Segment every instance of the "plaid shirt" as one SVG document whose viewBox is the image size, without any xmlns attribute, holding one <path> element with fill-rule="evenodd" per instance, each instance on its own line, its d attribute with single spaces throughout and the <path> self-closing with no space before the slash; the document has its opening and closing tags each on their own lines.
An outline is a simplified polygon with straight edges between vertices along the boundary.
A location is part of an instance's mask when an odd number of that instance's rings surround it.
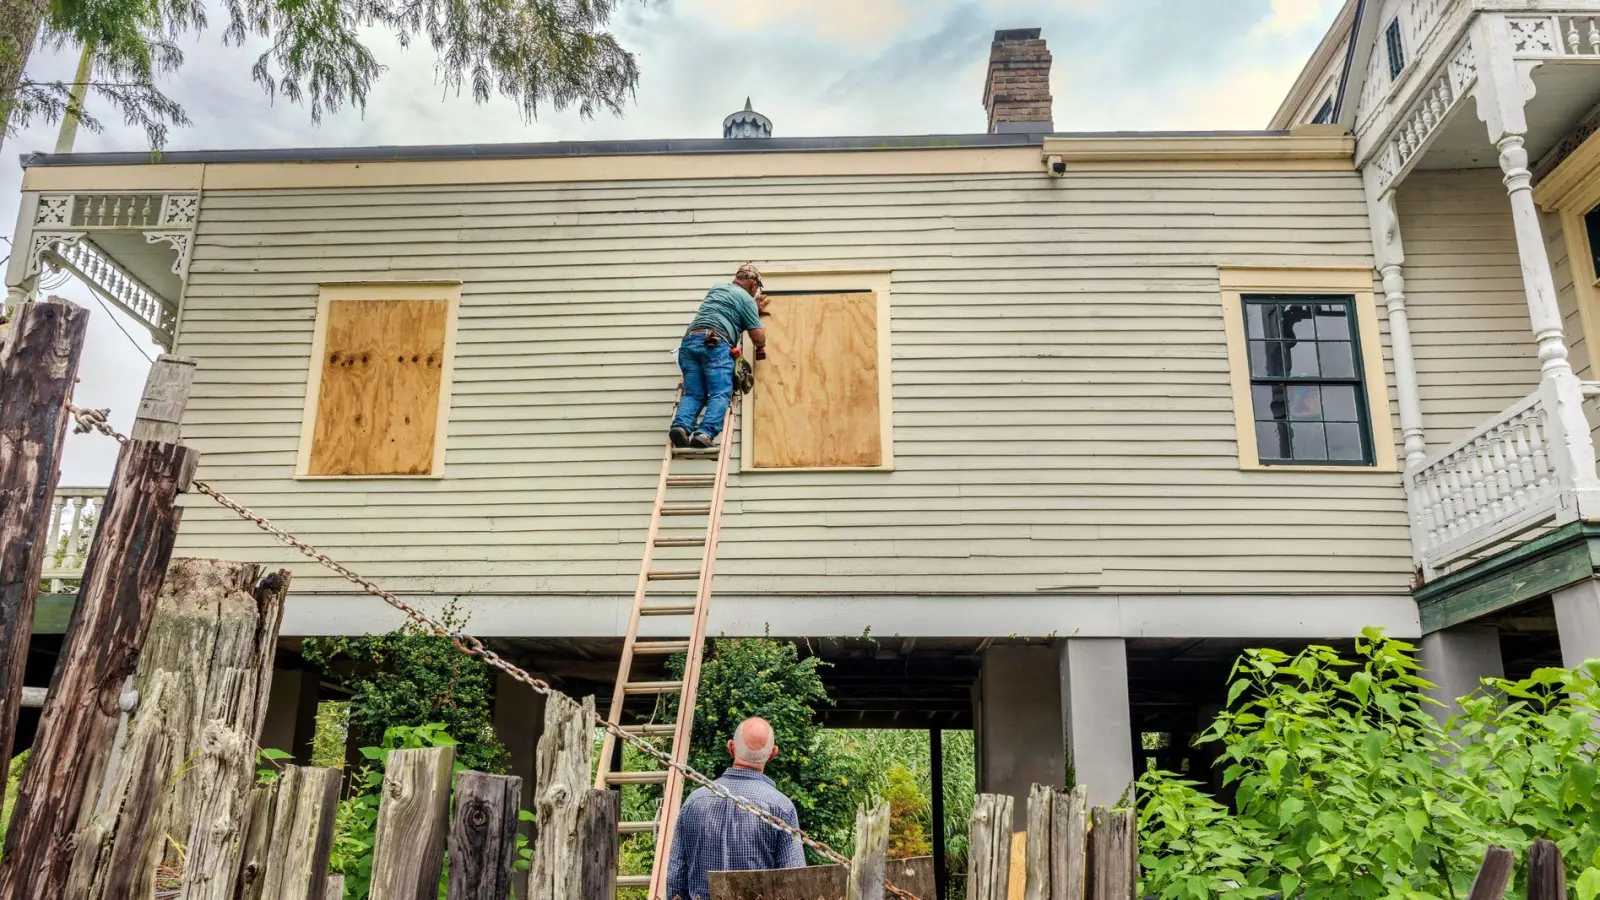
<svg viewBox="0 0 1600 900">
<path fill-rule="evenodd" d="M 693 792 L 683 803 L 676 823 L 666 886 L 667 900 L 710 900 L 707 872 L 761 870 L 805 867 L 804 849 L 797 839 L 779 831 L 703 787 Z M 771 778 L 752 770 L 730 767 L 716 782 L 731 794 L 757 803 L 792 826 L 800 827 L 794 804 L 777 789 Z"/>
</svg>

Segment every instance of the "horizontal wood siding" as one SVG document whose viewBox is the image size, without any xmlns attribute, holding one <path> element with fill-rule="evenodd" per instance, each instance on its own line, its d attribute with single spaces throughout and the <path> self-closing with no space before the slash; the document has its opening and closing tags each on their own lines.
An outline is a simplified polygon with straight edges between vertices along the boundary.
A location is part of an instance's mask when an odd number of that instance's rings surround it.
<svg viewBox="0 0 1600 900">
<path fill-rule="evenodd" d="M 668 354 L 704 291 L 743 261 L 807 270 L 890 269 L 895 472 L 735 473 L 729 490 L 717 590 L 740 592 L 1032 593 L 1045 586 L 1097 592 L 1403 593 L 1411 572 L 1406 517 L 1397 474 L 1239 472 L 1216 266 L 1370 266 L 1369 234 L 1359 178 L 1335 172 L 1083 172 L 1058 180 L 1027 176 L 770 179 L 407 189 L 207 192 L 176 351 L 201 360 L 183 434 L 204 454 L 200 476 L 401 593 L 625 593 L 633 587 L 677 373 Z M 293 481 L 318 283 L 362 279 L 460 279 L 463 284 L 445 477 L 438 481 Z M 251 527 L 202 502 L 186 512 L 180 553 L 277 562 L 291 559 Z M 296 592 L 344 590 L 315 567 L 299 565 Z M 1418 330 L 1427 346 L 1439 322 L 1424 312 Z"/>
<path fill-rule="evenodd" d="M 1424 426 L 1430 451 L 1442 449 L 1466 436 L 1471 429 L 1537 389 L 1539 370 L 1508 201 L 1498 168 L 1442 172 L 1424 171 L 1411 173 L 1399 189 L 1397 211 L 1406 254 L 1404 271 Z"/>
</svg>

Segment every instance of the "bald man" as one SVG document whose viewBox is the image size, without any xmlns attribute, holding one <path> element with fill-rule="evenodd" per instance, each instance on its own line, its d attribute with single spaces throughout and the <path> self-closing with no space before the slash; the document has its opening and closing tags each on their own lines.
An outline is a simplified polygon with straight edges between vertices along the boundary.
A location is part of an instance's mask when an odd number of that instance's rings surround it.
<svg viewBox="0 0 1600 900">
<path fill-rule="evenodd" d="M 795 838 L 776 829 L 702 786 L 691 794 L 681 808 L 675 830 L 666 885 L 667 900 L 710 900 L 707 872 L 763 870 L 805 867 L 803 845 Z M 750 718 L 741 723 L 727 745 L 733 763 L 716 782 L 734 796 L 749 800 L 796 828 L 800 827 L 795 806 L 764 773 L 765 766 L 779 754 L 772 728 L 763 718 Z"/>
</svg>

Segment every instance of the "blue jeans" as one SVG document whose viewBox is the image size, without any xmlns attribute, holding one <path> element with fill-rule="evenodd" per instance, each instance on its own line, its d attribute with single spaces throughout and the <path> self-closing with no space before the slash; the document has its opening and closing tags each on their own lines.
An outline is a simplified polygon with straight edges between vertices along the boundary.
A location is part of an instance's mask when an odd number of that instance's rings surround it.
<svg viewBox="0 0 1600 900">
<path fill-rule="evenodd" d="M 734 390 L 734 362 L 728 341 L 719 339 L 716 347 L 707 347 L 705 334 L 685 335 L 678 352 L 678 361 L 683 377 L 684 392 L 672 425 L 716 438 L 722 429 Z M 704 416 L 697 429 L 695 422 L 704 411 Z"/>
</svg>

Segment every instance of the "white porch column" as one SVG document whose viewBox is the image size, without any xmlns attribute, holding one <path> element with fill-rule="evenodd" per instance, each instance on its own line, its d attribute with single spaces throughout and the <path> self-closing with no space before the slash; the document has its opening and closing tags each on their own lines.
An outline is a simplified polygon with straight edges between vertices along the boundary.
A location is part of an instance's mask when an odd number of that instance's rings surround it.
<svg viewBox="0 0 1600 900">
<path fill-rule="evenodd" d="M 1425 432 L 1423 427 L 1417 373 L 1406 306 L 1405 285 L 1402 269 L 1405 258 L 1392 189 L 1379 192 L 1370 166 L 1366 178 L 1369 214 L 1373 236 L 1375 267 L 1381 276 L 1390 327 L 1391 347 L 1394 363 L 1397 400 L 1407 468 L 1421 464 L 1426 458 Z"/>
<path fill-rule="evenodd" d="M 20 304 L 31 297 L 37 273 L 29 274 L 29 260 L 32 253 L 32 234 L 40 197 L 37 192 L 24 192 L 20 198 L 17 221 L 12 237 L 11 251 L 5 274 L 5 296 L 0 302 L 0 355 L 2 355 L 10 332 L 9 321 Z"/>
<path fill-rule="evenodd" d="M 1420 658 L 1423 669 L 1422 676 L 1434 684 L 1434 688 L 1425 692 L 1429 698 L 1443 705 L 1429 707 L 1429 711 L 1442 722 L 1460 710 L 1456 701 L 1478 690 L 1483 678 L 1504 678 L 1504 667 L 1497 628 L 1493 626 L 1462 625 L 1425 635 L 1422 640 Z"/>
<path fill-rule="evenodd" d="M 1541 363 L 1546 420 L 1554 466 L 1562 488 L 1576 494 L 1580 516 L 1599 513 L 1600 479 L 1596 475 L 1595 449 L 1584 412 L 1582 388 L 1569 363 L 1558 299 L 1537 209 L 1531 193 L 1531 175 L 1525 137 L 1528 129 L 1524 105 L 1534 94 L 1530 63 L 1514 60 L 1508 22 L 1503 16 L 1479 15 L 1473 35 L 1479 77 L 1474 91 L 1479 115 L 1497 149 L 1510 203 L 1529 313 Z"/>
</svg>

